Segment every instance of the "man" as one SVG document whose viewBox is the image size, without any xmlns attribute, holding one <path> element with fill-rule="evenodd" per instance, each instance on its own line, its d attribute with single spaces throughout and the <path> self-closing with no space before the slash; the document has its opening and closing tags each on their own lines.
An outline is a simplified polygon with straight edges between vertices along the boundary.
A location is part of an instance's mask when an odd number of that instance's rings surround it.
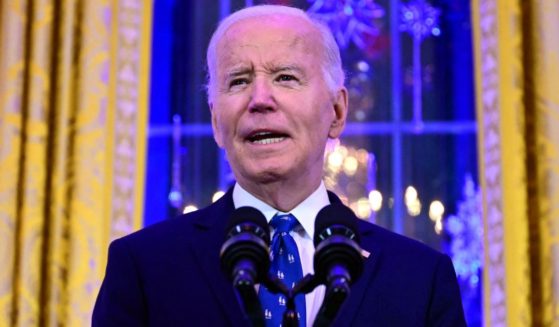
<svg viewBox="0 0 559 327">
<path fill-rule="evenodd" d="M 220 266 L 219 251 L 225 236 L 225 224 L 234 208 L 248 205 L 259 209 L 270 223 L 277 214 L 291 213 L 296 219 L 298 228 L 288 233 L 296 242 L 303 274 L 312 273 L 314 219 L 321 208 L 340 199 L 327 192 L 322 181 L 324 151 L 328 138 L 338 138 L 342 132 L 347 114 L 348 98 L 338 49 L 329 31 L 300 10 L 281 6 L 258 6 L 241 10 L 225 19 L 213 35 L 208 50 L 209 85 L 208 90 L 214 136 L 218 145 L 225 150 L 237 182 L 233 188 L 217 202 L 204 209 L 153 226 L 113 242 L 110 248 L 106 274 L 94 311 L 93 326 L 206 326 L 248 325 L 237 296 Z M 364 272 L 351 289 L 351 293 L 341 309 L 334 324 L 344 326 L 465 326 L 455 273 L 449 258 L 421 244 L 360 220 L 361 247 L 371 254 L 365 261 Z M 324 297 L 324 288 L 319 288 L 305 296 L 302 324 L 312 325 Z"/>
</svg>

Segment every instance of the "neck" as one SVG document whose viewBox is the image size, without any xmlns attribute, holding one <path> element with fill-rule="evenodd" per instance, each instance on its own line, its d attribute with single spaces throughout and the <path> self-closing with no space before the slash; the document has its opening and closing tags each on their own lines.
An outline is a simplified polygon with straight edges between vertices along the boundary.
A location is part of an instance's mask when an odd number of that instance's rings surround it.
<svg viewBox="0 0 559 327">
<path fill-rule="evenodd" d="M 296 183 L 283 181 L 277 181 L 269 183 L 245 183 L 238 181 L 243 188 L 256 197 L 278 210 L 284 212 L 289 212 L 311 195 L 320 185 L 321 179 L 319 178 L 312 182 L 306 181 L 300 183 Z"/>
</svg>

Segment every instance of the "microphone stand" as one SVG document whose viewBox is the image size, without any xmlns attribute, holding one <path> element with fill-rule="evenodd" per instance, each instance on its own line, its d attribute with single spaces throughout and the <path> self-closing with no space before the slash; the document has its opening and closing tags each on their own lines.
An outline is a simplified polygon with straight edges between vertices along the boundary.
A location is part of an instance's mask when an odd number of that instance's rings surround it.
<svg viewBox="0 0 559 327">
<path fill-rule="evenodd" d="M 331 326 L 342 304 L 350 293 L 350 289 L 348 279 L 350 277 L 338 271 L 334 271 L 326 285 L 327 286 L 324 300 L 314 321 L 313 327 L 326 327 Z M 308 274 L 296 284 L 292 290 L 292 299 L 298 294 L 307 294 L 323 283 L 320 278 L 312 274 Z"/>
<path fill-rule="evenodd" d="M 263 316 L 261 304 L 258 298 L 254 285 L 244 284 L 240 285 L 237 285 L 236 288 L 242 300 L 243 306 L 246 314 L 251 322 L 251 325 L 255 327 L 264 327 L 265 325 L 264 316 Z"/>
<path fill-rule="evenodd" d="M 305 277 L 297 282 L 292 289 L 287 288 L 280 279 L 279 279 L 274 275 L 269 275 L 261 282 L 267 287 L 270 292 L 275 294 L 282 293 L 286 298 L 286 309 L 284 312 L 282 319 L 282 327 L 299 327 L 299 319 L 297 315 L 295 300 L 295 295 L 311 293 L 317 286 L 321 284 L 320 279 L 311 274 L 307 274 Z M 333 311 L 331 309 L 327 311 L 328 314 Z M 336 309 L 333 313 L 335 317 L 337 311 Z M 320 311 L 323 311 L 322 308 L 325 304 L 324 302 Z"/>
<path fill-rule="evenodd" d="M 233 285 L 237 291 L 242 300 L 242 303 L 246 314 L 251 322 L 251 325 L 255 327 L 264 327 L 265 323 L 261 305 L 254 286 L 254 276 L 250 272 L 250 270 L 243 269 L 246 262 L 241 261 L 239 267 L 238 274 L 235 274 L 236 277 L 233 281 Z"/>
<path fill-rule="evenodd" d="M 342 304 L 350 293 L 350 289 L 348 284 L 344 277 L 339 277 L 331 282 L 327 287 L 325 297 L 314 322 L 313 327 L 326 327 L 331 325 L 335 318 Z"/>
<path fill-rule="evenodd" d="M 283 314 L 282 323 L 282 327 L 299 327 L 299 322 L 296 309 L 295 298 L 296 295 L 309 293 L 322 284 L 321 279 L 316 276 L 308 273 L 304 278 L 300 280 L 290 289 L 278 278 L 274 275 L 267 275 L 261 282 L 271 293 L 275 294 L 282 293 L 286 298 L 286 309 Z M 348 279 L 342 274 L 334 274 L 328 283 L 324 300 L 321 306 L 313 325 L 315 327 L 323 327 L 330 326 L 337 314 L 341 305 L 350 293 L 350 289 Z M 243 279 L 241 278 L 234 284 L 243 301 L 245 311 L 250 319 L 253 326 L 265 326 L 265 320 L 260 301 L 257 295 L 253 283 L 239 282 Z"/>
<path fill-rule="evenodd" d="M 299 320 L 297 314 L 295 303 L 295 296 L 299 294 L 306 294 L 310 292 L 316 288 L 320 284 L 318 278 L 311 274 L 307 274 L 304 278 L 298 281 L 290 291 L 289 289 L 289 294 L 286 296 L 287 300 L 287 307 L 284 313 L 282 321 L 282 326 L 291 327 L 299 327 Z"/>
<path fill-rule="evenodd" d="M 274 294 L 280 293 L 284 295 L 286 299 L 286 309 L 284 312 L 282 319 L 282 327 L 297 327 L 299 326 L 295 302 L 294 299 L 296 293 L 293 292 L 294 289 L 290 289 L 278 278 L 274 275 L 267 275 L 262 282 L 263 285 L 267 287 L 268 291 Z M 302 281 L 301 279 L 296 286 Z"/>
</svg>

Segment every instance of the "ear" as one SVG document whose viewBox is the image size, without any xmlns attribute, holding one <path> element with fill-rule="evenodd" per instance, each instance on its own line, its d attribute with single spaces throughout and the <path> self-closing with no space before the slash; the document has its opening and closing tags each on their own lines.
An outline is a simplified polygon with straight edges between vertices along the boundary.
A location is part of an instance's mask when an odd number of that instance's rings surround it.
<svg viewBox="0 0 559 327">
<path fill-rule="evenodd" d="M 341 134 L 345 126 L 346 119 L 348 110 L 348 91 L 344 86 L 342 89 L 338 90 L 334 96 L 334 101 L 333 106 L 335 117 L 331 124 L 328 136 L 333 139 L 338 138 Z"/>
<path fill-rule="evenodd" d="M 209 105 L 211 116 L 211 121 L 214 139 L 217 144 L 220 148 L 223 148 L 223 137 L 217 121 L 217 115 L 214 108 L 213 103 L 209 103 Z"/>
</svg>

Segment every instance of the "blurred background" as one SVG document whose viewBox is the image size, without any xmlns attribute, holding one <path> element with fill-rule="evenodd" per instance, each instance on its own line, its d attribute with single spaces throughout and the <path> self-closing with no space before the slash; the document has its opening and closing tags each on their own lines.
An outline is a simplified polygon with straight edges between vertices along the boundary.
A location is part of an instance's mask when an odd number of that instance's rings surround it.
<svg viewBox="0 0 559 327">
<path fill-rule="evenodd" d="M 559 137 L 553 127 L 559 116 L 559 19 L 559 3 L 552 0 L 534 2 L 487 0 L 228 0 L 202 1 L 164 0 L 57 0 L 0 1 L 0 263 L 7 267 L 0 272 L 0 326 L 87 326 L 104 271 L 109 241 L 141 228 L 205 206 L 219 198 L 235 182 L 227 160 L 213 140 L 205 88 L 206 77 L 205 54 L 210 36 L 220 19 L 243 7 L 264 4 L 281 4 L 299 7 L 329 26 L 340 46 L 350 97 L 349 121 L 341 138 L 329 143 L 324 168 L 325 181 L 359 217 L 418 240 L 451 256 L 457 272 L 469 326 L 559 326 L 557 246 L 559 185 L 557 160 Z"/>
</svg>

